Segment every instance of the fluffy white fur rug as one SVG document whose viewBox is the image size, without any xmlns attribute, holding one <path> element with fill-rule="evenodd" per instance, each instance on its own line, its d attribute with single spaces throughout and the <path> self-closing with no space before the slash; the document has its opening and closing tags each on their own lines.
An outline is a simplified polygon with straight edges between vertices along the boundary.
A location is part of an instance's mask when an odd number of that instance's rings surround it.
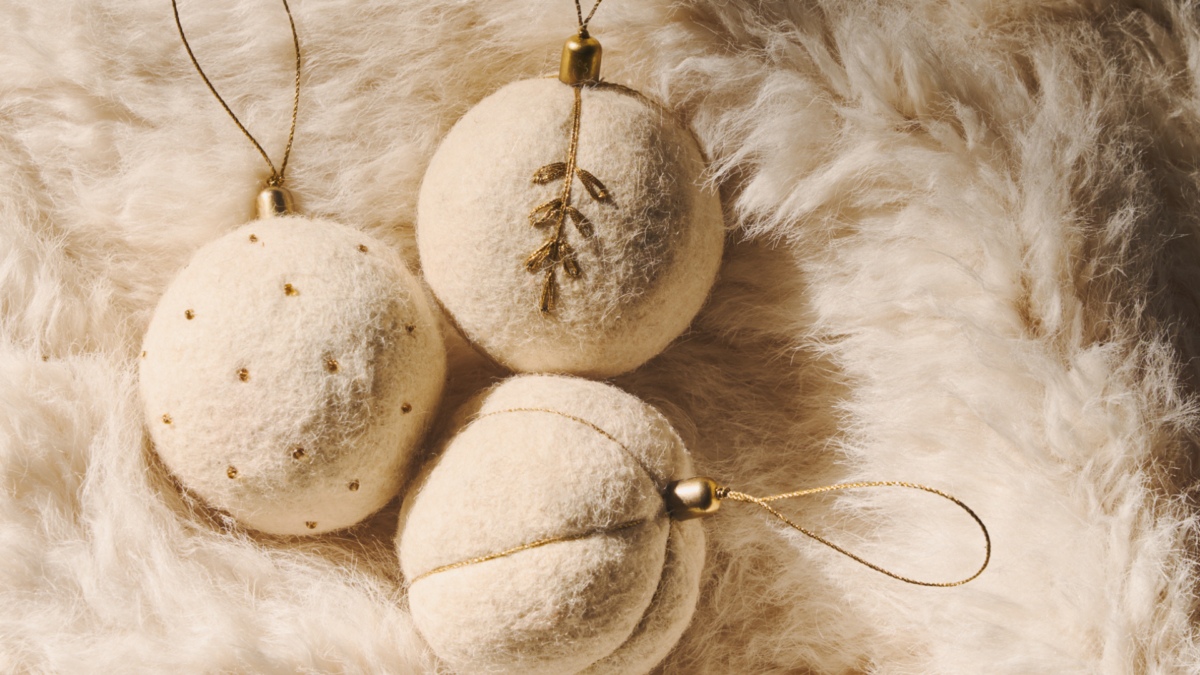
<svg viewBox="0 0 1200 675">
<path fill-rule="evenodd" d="M 960 589 L 917 588 L 883 577 L 765 518 L 759 508 L 731 503 L 707 523 L 708 556 L 699 611 L 662 673 L 1200 673 L 1196 594 L 1197 387 L 1200 374 L 1200 8 L 1191 1 L 808 0 L 607 0 L 592 25 L 605 47 L 605 77 L 650 93 L 691 121 L 725 201 L 728 247 L 715 291 L 690 332 L 657 359 L 615 383 L 661 408 L 678 428 L 702 472 L 751 494 L 768 494 L 845 480 L 908 480 L 943 488 L 972 504 L 992 529 L 996 553 L 986 574 Z M 195 249 L 245 222 L 266 167 L 201 84 L 179 44 L 167 0 L 6 0 L 0 4 L 0 673 L 424 673 L 441 669 L 412 628 L 392 543 L 395 504 L 357 529 L 312 540 L 263 539 L 238 531 L 179 494 L 152 454 L 142 426 L 135 377 L 140 338 L 159 295 Z M 510 81 L 552 71 L 575 17 L 568 1 L 295 0 L 306 68 L 290 181 L 304 212 L 359 226 L 392 244 L 415 266 L 414 217 L 420 178 L 440 138 L 473 103 Z M 898 572 L 935 580 L 971 572 L 983 543 L 968 519 L 938 500 L 881 488 L 791 503 L 791 514 Z M 250 128 L 277 157 L 286 139 L 292 52 L 284 18 L 275 0 L 191 0 L 180 7 L 200 60 Z M 452 339 L 450 395 L 445 410 L 502 374 Z"/>
</svg>

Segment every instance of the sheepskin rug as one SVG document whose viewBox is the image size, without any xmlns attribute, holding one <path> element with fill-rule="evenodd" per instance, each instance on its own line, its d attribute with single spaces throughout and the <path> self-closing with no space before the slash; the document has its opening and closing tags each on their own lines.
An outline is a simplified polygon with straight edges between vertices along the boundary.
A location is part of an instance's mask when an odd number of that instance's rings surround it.
<svg viewBox="0 0 1200 675">
<path fill-rule="evenodd" d="M 875 572 L 787 528 L 753 505 L 729 503 L 704 523 L 708 545 L 699 604 L 689 629 L 658 671 L 674 674 L 891 673 L 1198 673 L 1196 493 L 1200 434 L 1200 7 L 1191 0 L 1125 0 L 606 0 L 591 26 L 605 48 L 604 77 L 650 94 L 689 122 L 710 162 L 707 178 L 723 197 L 728 242 L 716 286 L 692 328 L 657 358 L 612 382 L 659 408 L 682 434 L 700 473 L 748 494 L 765 495 L 845 481 L 903 479 L 958 495 L 988 523 L 995 548 L 989 569 L 977 580 L 955 589 L 910 586 Z M 195 250 L 252 219 L 252 201 L 268 169 L 197 77 L 180 44 L 167 0 L 2 0 L 0 7 L 0 673 L 446 673 L 413 628 L 393 543 L 397 502 L 355 528 L 314 538 L 271 538 L 239 529 L 180 490 L 156 458 L 143 425 L 136 378 L 140 340 L 158 299 Z M 424 171 L 441 138 L 474 103 L 512 81 L 553 72 L 576 17 L 568 0 L 293 0 L 306 66 L 289 181 L 303 213 L 356 226 L 395 247 L 416 271 L 415 205 Z M 983 537 L 961 510 L 930 495 L 880 487 L 782 502 L 788 515 L 893 572 L 945 581 L 970 574 L 983 557 Z M 278 162 L 287 137 L 293 57 L 285 16 L 275 0 L 183 0 L 180 8 L 199 60 L 248 127 Z M 460 401 L 506 375 L 444 326 L 451 368 L 440 430 Z"/>
</svg>

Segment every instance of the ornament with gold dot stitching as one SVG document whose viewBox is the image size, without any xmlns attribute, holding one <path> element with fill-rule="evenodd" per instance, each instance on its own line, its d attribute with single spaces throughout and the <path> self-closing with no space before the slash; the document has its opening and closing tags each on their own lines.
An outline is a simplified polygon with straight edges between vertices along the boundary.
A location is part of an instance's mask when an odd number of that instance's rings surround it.
<svg viewBox="0 0 1200 675">
<path fill-rule="evenodd" d="M 460 675 L 647 673 L 667 654 L 689 622 L 697 600 L 705 548 L 701 518 L 714 514 L 723 502 L 738 501 L 757 506 L 787 525 L 858 562 L 900 581 L 924 586 L 955 587 L 978 577 L 989 561 L 992 543 L 981 519 L 960 500 L 935 488 L 899 481 L 848 483 L 759 498 L 718 486 L 712 480 L 696 476 L 684 444 L 666 419 L 651 406 L 611 385 L 573 377 L 531 374 L 512 377 L 479 396 L 458 413 L 459 427 L 430 466 L 422 470 L 402 506 L 397 545 L 414 625 L 436 654 Z M 847 549 L 830 533 L 812 531 L 774 505 L 780 500 L 836 491 L 865 488 L 906 489 L 947 499 L 971 518 L 944 515 L 971 545 L 939 552 L 939 566 L 949 557 L 962 577 L 945 581 L 898 572 Z M 789 536 L 764 522 L 758 538 Z M 971 535 L 976 524 L 983 537 Z"/>
<path fill-rule="evenodd" d="M 257 198 L 258 218 L 247 225 L 230 224 L 232 231 L 200 248 L 163 294 L 146 333 L 139 360 L 141 393 L 148 427 L 158 454 L 185 489 L 246 527 L 273 534 L 312 535 L 352 526 L 388 503 L 406 479 L 415 449 L 439 402 L 445 374 L 444 350 L 429 302 L 397 253 L 362 231 L 335 222 L 295 215 L 285 176 L 300 109 L 301 49 L 289 6 L 283 1 L 296 56 L 291 126 L 279 168 L 222 97 L 188 43 L 178 5 L 172 0 L 176 25 L 187 56 L 209 90 L 262 157 L 269 172 Z M 234 193 L 250 193 L 234 185 Z"/>
<path fill-rule="evenodd" d="M 705 300 L 717 274 L 723 247 L 723 216 L 718 194 L 705 181 L 705 158 L 696 140 L 676 114 L 628 87 L 601 79 L 601 47 L 588 25 L 600 2 L 585 19 L 577 1 L 578 30 L 564 45 L 558 76 L 510 83 L 477 104 L 449 131 L 429 165 L 419 195 L 417 241 L 425 278 L 445 312 L 468 340 L 498 363 L 518 372 L 555 372 L 603 378 L 631 370 L 656 355 L 685 330 Z"/>
</svg>

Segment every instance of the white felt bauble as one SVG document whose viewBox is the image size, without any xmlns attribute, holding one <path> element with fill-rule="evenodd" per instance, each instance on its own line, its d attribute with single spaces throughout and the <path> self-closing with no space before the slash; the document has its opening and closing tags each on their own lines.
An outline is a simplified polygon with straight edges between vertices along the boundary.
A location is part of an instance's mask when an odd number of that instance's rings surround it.
<svg viewBox="0 0 1200 675">
<path fill-rule="evenodd" d="M 445 351 L 424 292 L 395 252 L 363 233 L 333 222 L 298 217 L 259 219 L 201 248 L 163 295 L 145 336 L 140 366 L 140 384 L 147 422 L 159 456 L 184 485 L 246 526 L 273 534 L 314 534 L 351 526 L 380 508 L 396 494 L 406 476 L 414 449 L 439 400 L 445 376 Z"/>
<path fill-rule="evenodd" d="M 691 462 L 678 436 L 659 412 L 632 396 L 606 384 L 553 374 L 513 377 L 485 394 L 472 421 L 450 441 L 434 466 L 425 470 L 402 508 L 398 548 L 402 569 L 409 582 L 409 601 L 414 624 L 435 652 L 459 674 L 569 675 L 638 674 L 648 672 L 675 644 L 694 612 L 704 554 L 704 534 L 697 521 L 676 522 L 665 514 L 662 494 L 669 482 L 692 476 Z"/>
<path fill-rule="evenodd" d="M 705 161 L 692 135 L 663 109 L 630 89 L 605 83 L 575 88 L 552 78 L 513 82 L 476 105 L 447 134 L 428 169 L 420 192 L 417 235 L 423 270 L 436 297 L 466 337 L 497 361 L 517 371 L 568 373 L 602 378 L 631 370 L 662 351 L 691 321 L 706 298 L 718 271 L 723 245 L 723 220 L 718 196 L 701 185 Z M 572 136 L 577 128 L 577 150 L 572 157 Z"/>
</svg>

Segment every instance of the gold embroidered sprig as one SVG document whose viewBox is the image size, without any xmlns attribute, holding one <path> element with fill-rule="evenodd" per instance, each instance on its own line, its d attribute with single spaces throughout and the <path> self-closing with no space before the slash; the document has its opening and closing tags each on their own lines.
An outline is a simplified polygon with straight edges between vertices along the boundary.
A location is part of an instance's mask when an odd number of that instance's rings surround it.
<svg viewBox="0 0 1200 675">
<path fill-rule="evenodd" d="M 559 197 L 543 203 L 534 208 L 529 215 L 531 225 L 539 228 L 554 226 L 554 233 L 525 260 L 525 268 L 531 273 L 545 272 L 539 303 L 541 313 L 552 313 L 557 303 L 558 295 L 557 269 L 560 265 L 569 277 L 578 278 L 582 272 L 576 252 L 566 238 L 566 225 L 569 220 L 582 237 L 591 239 L 595 230 L 591 221 L 572 205 L 572 190 L 574 179 L 578 177 L 585 190 L 593 200 L 603 203 L 611 200 L 611 195 L 602 182 L 589 172 L 577 166 L 577 156 L 582 104 L 581 86 L 574 86 L 572 133 L 566 162 L 553 163 L 539 168 L 531 179 L 534 184 L 543 185 L 562 179 L 562 191 Z"/>
</svg>

